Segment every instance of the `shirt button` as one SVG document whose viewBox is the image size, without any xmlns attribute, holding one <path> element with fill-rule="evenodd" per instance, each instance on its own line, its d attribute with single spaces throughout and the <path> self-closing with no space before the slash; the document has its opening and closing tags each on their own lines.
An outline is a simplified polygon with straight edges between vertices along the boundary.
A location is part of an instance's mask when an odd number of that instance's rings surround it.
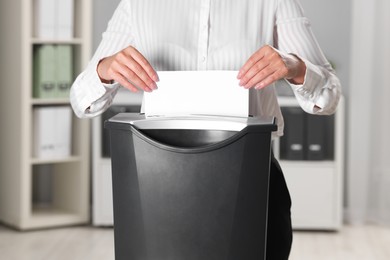
<svg viewBox="0 0 390 260">
<path fill-rule="evenodd" d="M 202 58 L 202 62 L 205 62 L 206 61 L 206 57 L 204 55 Z"/>
</svg>

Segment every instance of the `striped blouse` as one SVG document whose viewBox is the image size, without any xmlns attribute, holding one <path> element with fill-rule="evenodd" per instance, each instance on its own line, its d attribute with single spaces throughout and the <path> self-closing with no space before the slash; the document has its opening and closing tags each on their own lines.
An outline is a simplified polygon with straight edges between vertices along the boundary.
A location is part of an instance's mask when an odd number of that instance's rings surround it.
<svg viewBox="0 0 390 260">
<path fill-rule="evenodd" d="M 278 121 L 278 135 L 283 135 L 283 119 L 276 97 L 275 84 L 281 84 L 285 87 L 291 87 L 300 105 L 306 112 L 314 114 L 332 114 L 335 110 L 340 96 L 341 88 L 339 80 L 323 54 L 311 30 L 310 24 L 297 0 L 121 0 L 102 37 L 102 41 L 88 65 L 75 81 L 71 89 L 70 99 L 75 114 L 80 117 L 93 117 L 105 111 L 110 105 L 120 85 L 116 83 L 112 84 L 102 84 L 96 72 L 98 62 L 103 58 L 114 54 L 130 45 L 139 50 L 157 71 L 176 70 L 238 70 L 255 51 L 267 44 L 273 46 L 282 52 L 295 54 L 303 60 L 307 67 L 304 84 L 294 85 L 285 80 L 280 80 L 274 84 L 260 90 L 250 89 L 249 114 L 256 116 L 260 115 L 275 116 Z"/>
</svg>

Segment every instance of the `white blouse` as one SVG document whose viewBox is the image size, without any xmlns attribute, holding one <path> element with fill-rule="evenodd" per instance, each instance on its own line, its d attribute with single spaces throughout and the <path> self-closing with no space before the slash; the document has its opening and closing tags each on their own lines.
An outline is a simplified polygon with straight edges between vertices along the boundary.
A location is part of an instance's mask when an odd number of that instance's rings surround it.
<svg viewBox="0 0 390 260">
<path fill-rule="evenodd" d="M 130 45 L 139 50 L 157 71 L 178 70 L 238 70 L 255 51 L 267 44 L 273 46 L 282 52 L 295 54 L 305 62 L 307 68 L 304 85 L 294 85 L 285 80 L 280 80 L 274 84 L 260 90 L 250 89 L 249 115 L 265 115 L 277 117 L 279 136 L 283 134 L 283 119 L 276 97 L 275 84 L 282 84 L 286 87 L 291 87 L 300 105 L 306 112 L 314 114 L 330 114 L 335 111 L 341 92 L 340 83 L 331 66 L 324 56 L 310 28 L 310 24 L 297 0 L 122 0 L 110 21 L 99 46 L 87 67 L 76 79 L 71 89 L 70 97 L 73 110 L 78 117 L 93 117 L 105 111 L 110 105 L 120 85 L 116 83 L 108 85 L 101 82 L 97 74 L 97 64 L 103 58 L 114 54 Z"/>
</svg>

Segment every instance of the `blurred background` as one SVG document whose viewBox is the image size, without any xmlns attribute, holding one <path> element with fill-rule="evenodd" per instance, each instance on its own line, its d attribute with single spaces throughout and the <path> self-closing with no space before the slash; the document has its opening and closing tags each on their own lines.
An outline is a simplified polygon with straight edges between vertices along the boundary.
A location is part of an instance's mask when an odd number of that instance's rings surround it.
<svg viewBox="0 0 390 260">
<path fill-rule="evenodd" d="M 114 259 L 113 250 L 111 179 L 109 140 L 101 125 L 104 120 L 122 111 L 138 111 L 142 96 L 120 91 L 111 108 L 101 116 L 92 120 L 78 120 L 72 114 L 67 96 L 71 82 L 85 66 L 101 40 L 101 35 L 120 0 L 64 0 L 54 8 L 54 0 L 0 0 L 0 30 L 1 34 L 0 57 L 1 82 L 0 107 L 1 126 L 0 131 L 0 253 L 8 259 Z M 300 121 L 305 122 L 301 129 L 321 132 L 319 139 L 312 141 L 324 148 L 324 153 L 310 153 L 310 149 L 299 155 L 288 149 L 300 139 L 296 132 L 288 131 L 285 137 L 274 142 L 275 155 L 279 157 L 293 201 L 292 215 L 294 230 L 294 242 L 290 259 L 390 259 L 390 197 L 388 191 L 390 184 L 390 139 L 387 131 L 390 127 L 390 116 L 386 105 L 390 97 L 389 81 L 390 77 L 390 2 L 386 0 L 365 1 L 361 0 L 300 0 L 321 48 L 335 69 L 342 83 L 343 99 L 335 115 L 313 123 L 299 109 L 288 92 L 279 89 L 279 100 L 287 123 Z M 39 18 L 52 19 L 62 18 L 59 27 L 48 29 L 48 22 Z M 299 140 L 310 144 L 311 140 Z"/>
</svg>

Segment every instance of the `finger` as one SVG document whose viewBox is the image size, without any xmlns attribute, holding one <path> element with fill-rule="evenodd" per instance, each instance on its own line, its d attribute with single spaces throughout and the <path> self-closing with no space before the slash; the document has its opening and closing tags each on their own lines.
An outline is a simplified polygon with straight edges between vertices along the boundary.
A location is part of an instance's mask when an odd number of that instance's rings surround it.
<svg viewBox="0 0 390 260">
<path fill-rule="evenodd" d="M 272 83 L 276 81 L 275 79 L 276 79 L 275 73 L 271 74 L 260 82 L 255 85 L 254 88 L 258 90 L 259 89 L 261 89 L 272 84 Z"/>
<path fill-rule="evenodd" d="M 275 80 L 277 80 L 281 78 L 288 74 L 288 69 L 283 61 L 280 57 L 278 53 L 274 52 L 269 55 L 267 59 L 268 65 L 261 70 L 257 72 L 257 74 L 250 79 L 244 86 L 245 88 L 249 88 L 254 86 L 256 85 L 272 74 L 276 73 L 275 76 L 276 74 L 279 78 Z"/>
<path fill-rule="evenodd" d="M 136 49 L 135 48 L 131 48 L 130 50 L 130 54 L 135 61 L 142 66 L 142 67 L 147 74 L 149 78 L 156 82 L 159 81 L 158 75 L 146 58 Z"/>
<path fill-rule="evenodd" d="M 127 67 L 119 69 L 119 73 L 121 74 L 130 82 L 135 86 L 141 90 L 148 92 L 152 92 L 152 88 L 148 87 L 145 83 L 135 72 L 131 70 Z"/>
<path fill-rule="evenodd" d="M 262 47 L 251 56 L 243 66 L 240 70 L 238 75 L 237 78 L 240 79 L 247 73 L 250 68 L 254 66 L 257 62 L 267 56 L 271 53 L 275 52 L 275 49 L 269 45 L 265 45 Z"/>
<path fill-rule="evenodd" d="M 150 78 L 145 70 L 134 60 L 130 57 L 129 56 L 129 60 L 126 61 L 125 67 L 121 68 L 121 74 L 128 78 L 130 80 L 140 88 L 144 90 L 148 90 L 146 89 L 152 90 L 157 89 L 157 86 L 155 82 Z"/>
<path fill-rule="evenodd" d="M 128 80 L 132 82 L 133 86 L 134 84 L 140 89 L 148 92 L 152 89 L 157 88 L 155 82 L 147 76 L 146 72 L 142 68 L 131 56 L 124 53 L 120 53 L 117 58 L 117 61 L 112 64 L 112 70 L 118 72 Z"/>
<path fill-rule="evenodd" d="M 255 85 L 255 89 L 261 89 L 272 84 L 277 81 L 284 77 L 286 69 L 280 68 L 267 76 L 258 83 Z"/>
<path fill-rule="evenodd" d="M 138 91 L 137 87 L 136 87 L 123 76 L 122 75 L 118 73 L 114 73 L 113 78 L 114 80 L 124 87 L 128 89 L 133 92 L 137 92 Z"/>
<path fill-rule="evenodd" d="M 258 84 L 258 83 L 262 81 L 270 75 L 274 73 L 275 72 L 274 68 L 273 68 L 269 65 L 265 67 L 251 78 L 244 86 L 246 88 L 251 88 Z"/>
<path fill-rule="evenodd" d="M 243 86 L 247 88 L 249 84 L 249 86 L 253 86 L 253 81 L 255 80 L 255 76 L 261 73 L 264 69 L 270 65 L 265 59 L 261 59 L 250 68 L 242 77 L 239 83 L 240 86 Z"/>
<path fill-rule="evenodd" d="M 260 60 L 264 57 L 264 55 L 261 51 L 261 48 L 260 50 L 252 55 L 245 63 L 239 71 L 239 73 L 237 77 L 238 79 L 242 79 L 253 66 Z"/>
</svg>

